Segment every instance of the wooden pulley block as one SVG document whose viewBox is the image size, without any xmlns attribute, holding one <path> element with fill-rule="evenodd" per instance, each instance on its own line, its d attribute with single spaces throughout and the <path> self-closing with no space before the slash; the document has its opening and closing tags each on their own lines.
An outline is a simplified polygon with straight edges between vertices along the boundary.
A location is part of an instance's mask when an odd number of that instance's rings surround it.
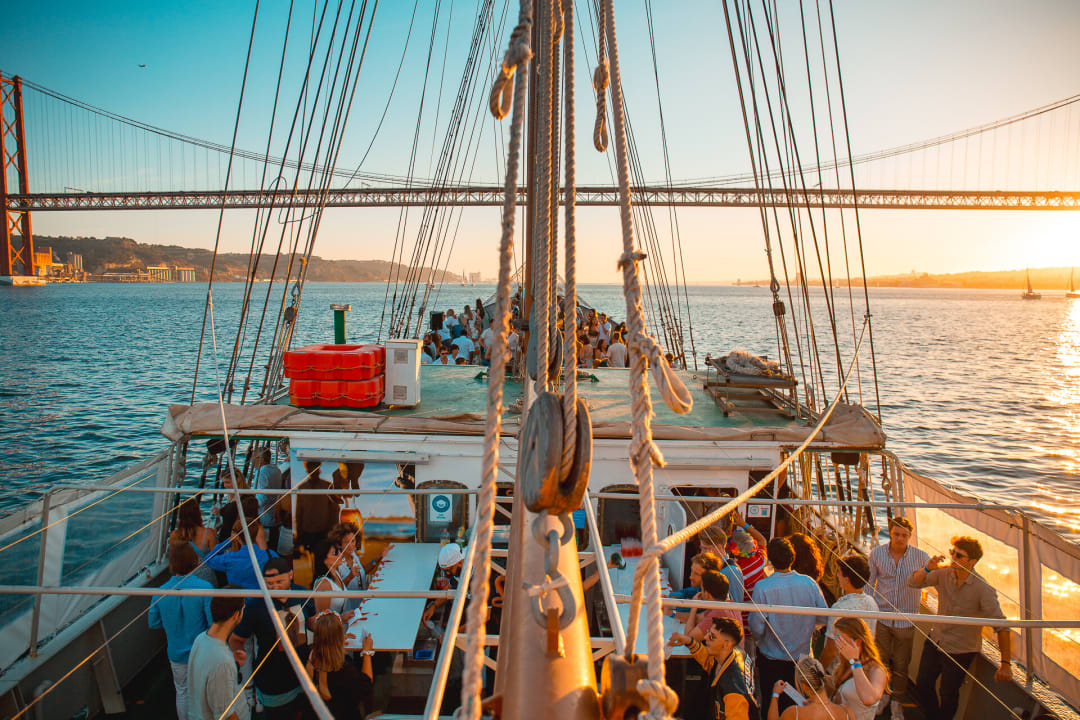
<svg viewBox="0 0 1080 720">
<path fill-rule="evenodd" d="M 558 501 L 560 492 L 559 477 L 562 451 L 563 425 L 561 398 L 556 392 L 539 393 L 528 410 L 525 422 L 519 434 L 518 481 L 525 504 L 530 511 L 538 513 L 552 508 Z"/>
<path fill-rule="evenodd" d="M 612 654 L 605 657 L 602 668 L 600 685 L 601 699 L 601 713 L 603 720 L 635 720 L 639 714 L 649 709 L 648 700 L 637 691 L 637 682 L 648 677 L 648 664 L 646 656 L 634 655 L 630 661 L 618 654 Z"/>
<path fill-rule="evenodd" d="M 584 398 L 578 396 L 576 407 L 577 428 L 573 462 L 567 475 L 559 483 L 559 497 L 553 512 L 569 512 L 580 508 L 587 492 L 591 468 L 593 437 L 590 414 Z"/>
</svg>

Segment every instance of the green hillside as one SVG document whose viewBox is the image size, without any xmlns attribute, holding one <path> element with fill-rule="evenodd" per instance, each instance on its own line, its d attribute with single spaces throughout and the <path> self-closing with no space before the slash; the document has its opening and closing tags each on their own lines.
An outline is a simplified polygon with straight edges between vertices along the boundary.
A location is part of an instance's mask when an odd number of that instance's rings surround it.
<svg viewBox="0 0 1080 720">
<path fill-rule="evenodd" d="M 57 261 L 64 262 L 69 252 L 83 255 L 83 269 L 90 274 L 133 272 L 153 266 L 195 267 L 197 281 L 207 282 L 213 253 L 204 249 L 188 248 L 172 245 L 155 245 L 139 243 L 130 238 L 112 237 L 103 238 L 35 236 L 34 243 L 37 251 L 50 246 Z M 344 282 L 383 282 L 398 266 L 385 260 L 328 260 L 312 255 L 307 277 L 309 281 Z M 218 255 L 215 277 L 220 281 L 242 280 L 247 276 L 249 257 L 247 253 L 222 253 Z M 425 268 L 421 272 L 422 281 L 459 281 L 461 276 Z M 257 278 L 269 278 L 276 258 L 271 254 L 260 258 Z M 288 255 L 278 256 L 275 277 L 284 277 L 289 261 Z"/>
</svg>

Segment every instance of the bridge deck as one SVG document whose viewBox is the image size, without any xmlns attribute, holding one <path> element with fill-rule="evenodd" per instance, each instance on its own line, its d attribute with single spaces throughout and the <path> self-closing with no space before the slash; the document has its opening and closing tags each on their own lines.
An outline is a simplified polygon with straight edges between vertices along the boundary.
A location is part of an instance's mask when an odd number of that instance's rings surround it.
<svg viewBox="0 0 1080 720">
<path fill-rule="evenodd" d="M 7 210 L 13 212 L 39 211 L 147 210 L 209 209 L 247 209 L 273 207 L 311 207 L 323 204 L 328 207 L 473 206 L 502 206 L 502 188 L 497 186 L 456 186 L 452 187 L 399 187 L 332 189 L 323 194 L 316 191 L 274 194 L 255 190 L 156 192 L 108 192 L 13 194 L 7 195 Z M 632 189 L 632 201 L 640 206 L 667 205 L 694 207 L 782 207 L 893 209 L 1049 210 L 1080 210 L 1080 191 L 1000 191 L 861 189 L 857 191 L 814 188 L 789 194 L 779 190 L 759 190 L 752 187 L 667 187 L 649 186 Z M 614 187 L 578 187 L 576 203 L 582 206 L 613 206 L 618 204 L 618 192 Z M 519 189 L 518 205 L 527 205 L 525 189 Z"/>
</svg>

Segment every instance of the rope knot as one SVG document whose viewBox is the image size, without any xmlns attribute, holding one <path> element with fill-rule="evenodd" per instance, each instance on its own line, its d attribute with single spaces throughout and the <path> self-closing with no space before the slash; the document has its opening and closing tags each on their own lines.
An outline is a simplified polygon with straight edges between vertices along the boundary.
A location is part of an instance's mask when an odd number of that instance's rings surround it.
<svg viewBox="0 0 1080 720">
<path fill-rule="evenodd" d="M 640 466 L 646 458 L 650 458 L 654 466 L 663 467 L 666 465 L 666 461 L 660 449 L 650 437 L 639 444 L 633 450 L 631 460 L 635 467 Z"/>
<path fill-rule="evenodd" d="M 632 251 L 624 252 L 619 258 L 617 266 L 622 271 L 628 264 L 639 262 L 647 258 L 647 254 L 639 250 L 634 250 Z"/>
<path fill-rule="evenodd" d="M 679 699 L 675 692 L 664 683 L 648 679 L 639 679 L 637 683 L 637 691 L 644 697 L 651 700 L 657 700 L 662 706 L 663 714 L 659 715 L 652 712 L 642 714 L 638 717 L 656 720 L 665 720 L 671 717 L 678 707 Z"/>
<path fill-rule="evenodd" d="M 527 583 L 523 583 L 523 588 L 529 597 L 543 597 L 555 590 L 567 586 L 569 581 L 567 577 L 560 574 L 557 578 L 546 580 L 539 584 L 534 585 Z"/>
<path fill-rule="evenodd" d="M 633 351 L 648 359 L 650 368 L 653 373 L 654 380 L 666 404 L 674 412 L 678 414 L 686 414 L 693 408 L 693 399 L 685 385 L 671 367 L 660 346 L 653 338 L 642 333 L 636 341 L 631 343 Z"/>
<path fill-rule="evenodd" d="M 609 86 L 610 79 L 608 62 L 605 59 L 595 68 L 593 76 L 593 89 L 598 93 L 603 93 Z"/>
<path fill-rule="evenodd" d="M 530 44 L 532 30 L 531 29 L 532 24 L 531 20 L 522 20 L 512 32 L 508 49 L 504 61 L 504 66 L 509 65 L 516 67 L 529 61 L 533 56 Z"/>
<path fill-rule="evenodd" d="M 514 91 L 513 78 L 518 67 L 522 66 L 532 58 L 533 54 L 530 44 L 531 28 L 531 21 L 526 20 L 519 23 L 512 33 L 507 51 L 504 57 L 499 73 L 494 82 L 489 98 L 489 108 L 493 116 L 497 119 L 503 119 L 508 115 L 512 107 Z"/>
<path fill-rule="evenodd" d="M 607 59 L 602 57 L 594 72 L 593 79 L 593 87 L 597 95 L 597 110 L 593 136 L 594 147 L 600 152 L 606 151 L 609 141 L 607 126 L 606 91 L 609 86 L 609 69 Z"/>
</svg>

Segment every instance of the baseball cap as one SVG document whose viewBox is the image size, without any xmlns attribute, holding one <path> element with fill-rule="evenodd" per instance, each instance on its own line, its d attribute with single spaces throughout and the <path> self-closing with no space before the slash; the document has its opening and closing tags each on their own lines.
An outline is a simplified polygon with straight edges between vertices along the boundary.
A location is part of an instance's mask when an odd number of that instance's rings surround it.
<svg viewBox="0 0 1080 720">
<path fill-rule="evenodd" d="M 464 560 L 464 553 L 461 547 L 455 543 L 449 543 L 440 550 L 438 558 L 438 564 L 440 568 L 447 569 Z"/>
<path fill-rule="evenodd" d="M 269 558 L 262 568 L 262 573 L 264 577 L 269 573 L 276 574 L 287 573 L 293 569 L 291 559 L 278 556 Z"/>
</svg>

